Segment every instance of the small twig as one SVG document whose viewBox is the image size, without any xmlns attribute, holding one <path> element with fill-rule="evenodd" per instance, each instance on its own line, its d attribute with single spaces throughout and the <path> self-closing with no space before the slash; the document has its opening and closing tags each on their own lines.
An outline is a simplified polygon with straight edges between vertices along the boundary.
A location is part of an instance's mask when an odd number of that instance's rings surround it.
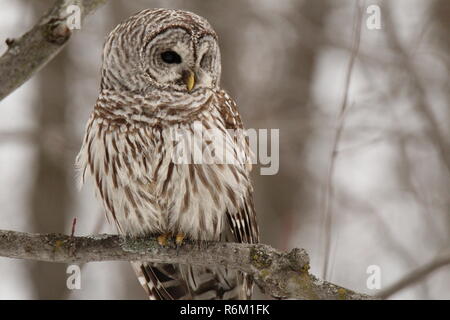
<svg viewBox="0 0 450 320">
<path fill-rule="evenodd" d="M 75 230 L 76 226 L 77 218 L 75 218 L 77 217 L 73 218 L 72 225 L 71 233 L 71 237 L 74 237 Z"/>
<path fill-rule="evenodd" d="M 324 214 L 325 235 L 324 248 L 324 255 L 325 259 L 322 272 L 322 278 L 327 279 L 329 270 L 329 266 L 331 242 L 332 210 L 332 206 L 334 195 L 334 190 L 333 179 L 338 148 L 341 138 L 344 126 L 345 119 L 348 109 L 348 98 L 350 85 L 353 72 L 352 71 L 358 55 L 360 44 L 361 35 L 362 17 L 363 11 L 358 1 L 356 3 L 356 12 L 353 31 L 353 46 L 350 59 L 347 70 L 345 83 L 344 94 L 338 117 L 338 123 L 330 157 L 330 161 L 327 173 L 327 177 L 325 197 Z"/>
<path fill-rule="evenodd" d="M 450 265 L 450 252 L 448 252 L 439 255 L 429 263 L 422 266 L 416 269 L 392 285 L 378 293 L 377 296 L 382 299 L 385 299 L 402 290 L 408 287 L 417 283 L 425 278 L 435 271 L 445 266 Z"/>
<path fill-rule="evenodd" d="M 99 235 L 83 237 L 74 237 L 58 234 L 31 234 L 19 232 L 0 230 L 0 256 L 4 257 L 62 263 L 83 263 L 97 261 L 147 261 L 157 263 L 165 263 L 188 264 L 202 266 L 214 266 L 221 265 L 250 274 L 262 291 L 276 298 L 361 300 L 373 299 L 373 297 L 355 292 L 328 282 L 319 280 L 309 273 L 309 257 L 303 249 L 294 249 L 288 253 L 278 251 L 268 245 L 260 244 L 248 244 L 209 242 L 192 242 L 188 241 L 180 247 L 172 243 L 165 247 L 161 247 L 155 237 L 137 238 L 132 238 L 115 235 Z"/>
</svg>

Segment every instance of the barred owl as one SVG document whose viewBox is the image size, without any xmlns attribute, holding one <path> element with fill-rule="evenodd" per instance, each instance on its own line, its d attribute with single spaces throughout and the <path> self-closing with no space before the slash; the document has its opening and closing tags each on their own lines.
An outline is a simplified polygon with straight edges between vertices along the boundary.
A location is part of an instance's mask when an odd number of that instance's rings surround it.
<svg viewBox="0 0 450 320">
<path fill-rule="evenodd" d="M 114 223 L 119 233 L 131 236 L 157 235 L 162 246 L 168 238 L 174 238 L 179 245 L 185 239 L 254 243 L 258 242 L 258 230 L 252 196 L 250 147 L 242 131 L 243 125 L 235 103 L 220 87 L 221 64 L 217 35 L 206 20 L 190 12 L 164 9 L 148 9 L 138 13 L 117 26 L 109 35 L 104 45 L 100 93 L 87 125 L 84 139 L 77 160 L 82 182 L 89 176 L 95 183 L 96 195 L 102 201 L 108 220 Z M 156 264 L 136 261 L 131 264 L 150 299 L 251 299 L 253 283 L 249 275 L 219 266 L 209 267 L 169 264 Z M 173 138 L 180 131 L 182 138 L 191 135 L 181 161 L 177 161 L 175 155 L 181 142 Z M 226 155 L 228 161 L 205 161 L 217 158 L 217 154 Z M 203 158 L 194 159 L 191 150 L 200 150 Z M 210 147 L 213 140 L 213 152 L 201 152 Z"/>
</svg>

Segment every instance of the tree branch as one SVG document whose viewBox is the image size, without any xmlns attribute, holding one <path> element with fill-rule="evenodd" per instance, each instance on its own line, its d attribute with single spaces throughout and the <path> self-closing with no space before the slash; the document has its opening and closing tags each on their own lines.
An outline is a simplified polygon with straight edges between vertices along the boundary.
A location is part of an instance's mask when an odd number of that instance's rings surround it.
<svg viewBox="0 0 450 320">
<path fill-rule="evenodd" d="M 435 271 L 445 266 L 450 266 L 450 250 L 436 256 L 431 262 L 419 267 L 408 274 L 392 285 L 378 293 L 377 296 L 382 299 L 386 299 L 398 292 L 408 287 L 417 283 L 425 278 Z"/>
<path fill-rule="evenodd" d="M 28 80 L 32 75 L 43 67 L 58 54 L 65 45 L 71 36 L 72 32 L 67 23 L 71 15 L 67 12 L 67 8 L 72 5 L 76 5 L 80 8 L 81 22 L 85 19 L 84 18 L 106 2 L 106 0 L 57 0 L 54 5 L 38 22 L 34 27 L 18 39 L 7 39 L 8 49 L 0 58 L 0 101 Z"/>
<path fill-rule="evenodd" d="M 194 242 L 188 241 L 178 248 L 173 242 L 162 248 L 154 237 L 138 238 L 133 238 L 114 235 L 97 235 L 82 237 L 74 237 L 58 234 L 33 234 L 11 231 L 0 231 L 0 256 L 13 258 L 62 263 L 84 263 L 88 262 L 120 260 L 125 261 L 146 261 L 158 263 L 174 263 L 207 266 L 221 265 L 251 274 L 257 284 L 263 292 L 277 298 L 362 300 L 375 299 L 370 296 L 354 292 L 345 288 L 318 279 L 309 273 L 309 257 L 303 249 L 294 249 L 288 253 L 278 251 L 268 245 L 260 244 L 253 245 L 247 244 L 211 242 Z"/>
</svg>

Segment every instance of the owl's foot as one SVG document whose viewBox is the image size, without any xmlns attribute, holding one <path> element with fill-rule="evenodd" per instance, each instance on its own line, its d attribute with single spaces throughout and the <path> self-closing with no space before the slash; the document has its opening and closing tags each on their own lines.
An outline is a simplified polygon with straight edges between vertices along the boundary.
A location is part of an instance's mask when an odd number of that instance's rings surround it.
<svg viewBox="0 0 450 320">
<path fill-rule="evenodd" d="M 159 245 L 164 246 L 166 246 L 168 244 L 168 240 L 170 236 L 170 233 L 164 233 L 166 234 L 161 234 L 161 235 L 157 237 L 157 242 L 158 240 Z"/>
<path fill-rule="evenodd" d="M 180 232 L 176 235 L 175 240 L 175 241 L 178 246 L 182 245 L 185 238 L 185 234 L 181 232 Z"/>
</svg>

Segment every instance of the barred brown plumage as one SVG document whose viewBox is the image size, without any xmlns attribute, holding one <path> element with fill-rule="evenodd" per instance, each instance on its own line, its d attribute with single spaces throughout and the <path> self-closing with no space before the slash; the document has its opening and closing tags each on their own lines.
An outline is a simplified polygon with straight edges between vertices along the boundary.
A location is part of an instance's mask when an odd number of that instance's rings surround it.
<svg viewBox="0 0 450 320">
<path fill-rule="evenodd" d="M 95 183 L 98 197 L 102 200 L 109 221 L 114 222 L 120 232 L 129 235 L 161 234 L 184 235 L 191 239 L 258 243 L 258 230 L 252 197 L 253 190 L 250 178 L 251 162 L 249 145 L 242 131 L 243 127 L 235 102 L 220 88 L 220 53 L 215 33 L 206 20 L 192 13 L 177 10 L 158 9 L 141 11 L 116 27 L 108 37 L 104 46 L 101 91 L 86 128 L 85 136 L 77 161 L 82 180 L 91 175 Z M 132 262 L 140 282 L 151 299 L 250 299 L 252 292 L 252 281 L 247 275 L 222 267 L 209 268 L 189 266 Z M 168 62 L 162 61 L 161 52 L 174 51 L 179 57 Z M 176 157 L 181 151 L 187 162 L 178 162 Z M 203 162 L 198 162 L 194 155 L 200 150 Z M 211 160 L 227 158 L 225 162 Z M 190 149 L 182 149 L 186 142 Z M 239 130 L 235 135 L 228 130 Z"/>
</svg>

